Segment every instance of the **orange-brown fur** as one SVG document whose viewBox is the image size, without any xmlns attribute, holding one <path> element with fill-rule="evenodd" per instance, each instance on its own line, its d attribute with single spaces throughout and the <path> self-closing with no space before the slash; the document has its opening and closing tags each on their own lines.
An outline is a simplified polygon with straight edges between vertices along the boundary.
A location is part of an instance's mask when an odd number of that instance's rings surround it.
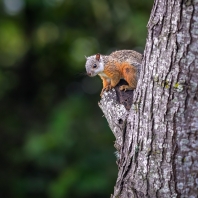
<svg viewBox="0 0 198 198">
<path fill-rule="evenodd" d="M 101 94 L 102 94 L 104 90 L 108 90 L 114 87 L 119 83 L 120 79 L 124 79 L 128 84 L 129 85 L 122 85 L 120 88 L 120 90 L 132 90 L 136 88 L 137 81 L 136 78 L 136 67 L 135 67 L 130 64 L 126 62 L 121 62 L 111 61 L 106 64 L 103 73 L 108 77 L 101 76 L 100 74 L 100 76 L 103 81 L 103 89 Z"/>
</svg>

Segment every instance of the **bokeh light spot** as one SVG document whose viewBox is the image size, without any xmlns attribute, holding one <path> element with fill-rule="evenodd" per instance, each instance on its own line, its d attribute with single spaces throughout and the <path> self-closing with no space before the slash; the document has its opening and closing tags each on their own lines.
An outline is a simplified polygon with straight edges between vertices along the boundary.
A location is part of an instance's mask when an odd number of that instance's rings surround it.
<svg viewBox="0 0 198 198">
<path fill-rule="evenodd" d="M 7 13 L 11 15 L 15 15 L 19 13 L 24 7 L 24 0 L 6 0 L 2 1 L 4 2 L 4 8 L 6 12 Z"/>
<path fill-rule="evenodd" d="M 43 46 L 48 43 L 54 42 L 58 39 L 59 35 L 59 30 L 57 26 L 54 23 L 48 22 L 43 24 L 37 29 L 36 36 L 36 38 L 39 45 Z"/>
<path fill-rule="evenodd" d="M 4 23 L 1 23 L 0 26 L 0 56 L 1 60 L 0 65 L 7 66 L 13 66 L 19 59 L 23 57 L 28 48 L 28 44 L 25 40 L 24 34 L 23 33 L 18 26 L 13 23 L 9 21 L 4 21 Z"/>
</svg>

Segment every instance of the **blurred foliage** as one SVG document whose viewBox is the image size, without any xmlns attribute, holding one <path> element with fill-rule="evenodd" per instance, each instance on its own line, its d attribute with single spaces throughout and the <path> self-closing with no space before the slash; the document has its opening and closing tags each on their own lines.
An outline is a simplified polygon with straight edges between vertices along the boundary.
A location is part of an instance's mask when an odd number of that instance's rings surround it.
<svg viewBox="0 0 198 198">
<path fill-rule="evenodd" d="M 0 151 L 1 155 L 0 174 L 0 197 L 27 198 L 36 197 L 64 198 L 68 197 L 85 198 L 93 197 L 97 198 L 109 197 L 113 190 L 117 175 L 117 168 L 113 144 L 114 138 L 102 113 L 97 104 L 100 98 L 99 94 L 102 86 L 99 78 L 87 78 L 84 67 L 85 61 L 84 55 L 88 56 L 98 52 L 107 54 L 117 49 L 133 49 L 143 52 L 147 31 L 146 26 L 153 2 L 146 0 L 86 0 L 82 1 L 72 0 L 1 0 L 0 5 L 0 117 Z"/>
</svg>

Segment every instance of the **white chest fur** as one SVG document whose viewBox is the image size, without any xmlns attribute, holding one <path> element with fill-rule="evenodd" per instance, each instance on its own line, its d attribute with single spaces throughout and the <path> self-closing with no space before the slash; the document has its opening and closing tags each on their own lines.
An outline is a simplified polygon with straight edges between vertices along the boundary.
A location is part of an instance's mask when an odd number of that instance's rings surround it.
<svg viewBox="0 0 198 198">
<path fill-rule="evenodd" d="M 104 73 L 102 72 L 98 74 L 100 76 L 106 78 L 110 78 Z"/>
<path fill-rule="evenodd" d="M 100 77 L 104 78 L 109 82 L 112 80 L 104 73 L 102 72 L 98 74 Z"/>
</svg>

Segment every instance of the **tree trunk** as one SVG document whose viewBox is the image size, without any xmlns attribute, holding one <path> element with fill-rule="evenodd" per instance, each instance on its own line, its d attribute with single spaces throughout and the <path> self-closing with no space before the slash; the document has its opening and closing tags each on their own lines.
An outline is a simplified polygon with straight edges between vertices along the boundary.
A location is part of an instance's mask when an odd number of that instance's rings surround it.
<svg viewBox="0 0 198 198">
<path fill-rule="evenodd" d="M 115 146 L 118 151 L 117 155 L 118 171 L 118 176 L 112 198 L 131 198 L 136 197 L 141 198 L 145 197 L 152 198 L 158 197 L 163 198 L 177 197 L 188 198 L 193 198 L 198 197 L 198 55 L 198 0 L 155 0 L 154 4 L 148 25 L 148 36 L 143 59 L 141 73 L 136 90 L 134 91 L 133 102 L 132 106 L 129 111 L 121 104 L 117 101 L 116 92 L 113 90 L 103 95 L 99 105 L 108 121 L 111 129 L 116 138 Z"/>
</svg>

